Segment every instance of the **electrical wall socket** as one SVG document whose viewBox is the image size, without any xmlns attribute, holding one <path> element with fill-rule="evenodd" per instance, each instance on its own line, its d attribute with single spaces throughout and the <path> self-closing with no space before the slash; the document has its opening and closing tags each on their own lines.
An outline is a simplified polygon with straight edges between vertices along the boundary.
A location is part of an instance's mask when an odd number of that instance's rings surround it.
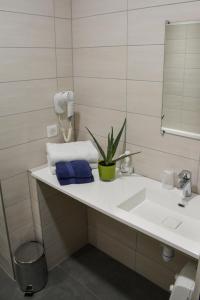
<svg viewBox="0 0 200 300">
<path fill-rule="evenodd" d="M 46 127 L 47 131 L 47 137 L 50 137 L 48 138 L 53 137 L 54 137 L 58 135 L 58 126 L 55 124 L 51 125 L 50 125 Z"/>
</svg>

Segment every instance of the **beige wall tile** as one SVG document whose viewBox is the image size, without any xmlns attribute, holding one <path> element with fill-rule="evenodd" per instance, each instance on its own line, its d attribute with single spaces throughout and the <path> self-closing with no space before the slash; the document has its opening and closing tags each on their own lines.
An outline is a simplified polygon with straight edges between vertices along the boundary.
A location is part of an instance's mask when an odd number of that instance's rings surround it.
<svg viewBox="0 0 200 300">
<path fill-rule="evenodd" d="M 59 78 L 57 79 L 58 85 L 58 91 L 63 90 L 73 90 L 73 79 L 72 77 L 68 77 L 66 78 Z"/>
<path fill-rule="evenodd" d="M 1 230 L 0 235 L 0 265 L 2 269 L 6 271 L 13 279 L 13 274 L 12 263 L 10 254 L 10 250 L 9 239 L 6 225 L 6 221 L 5 217 L 3 200 L 2 195 L 2 190 L 1 181 L 0 183 L 0 226 Z"/>
<path fill-rule="evenodd" d="M 128 82 L 127 80 L 127 111 L 137 113 L 151 115 L 160 117 L 161 115 L 162 97 L 162 83 L 158 82 L 137 81 L 133 81 L 129 80 Z"/>
<path fill-rule="evenodd" d="M 128 8 L 131 9 L 135 9 L 147 7 L 156 6 L 171 4 L 180 3 L 184 1 L 182 0 L 128 0 Z M 192 0 L 187 0 L 187 2 L 192 2 Z"/>
<path fill-rule="evenodd" d="M 0 62 L 1 66 L 0 73 L 0 82 L 15 81 L 19 80 L 36 79 L 47 78 L 51 78 L 56 76 L 55 72 L 56 68 L 55 57 L 55 50 L 51 49 L 43 48 L 0 48 Z"/>
<path fill-rule="evenodd" d="M 89 243 L 93 245 L 99 249 L 123 264 L 129 268 L 133 269 L 134 271 L 135 267 L 135 252 L 131 249 L 125 245 L 112 238 L 108 235 L 91 227 L 88 228 L 89 239 Z"/>
<path fill-rule="evenodd" d="M 173 169 L 176 175 L 181 172 L 182 169 L 187 169 L 191 171 L 193 176 L 192 175 L 193 190 L 196 191 L 197 189 L 198 162 L 199 161 L 194 160 L 175 155 L 170 154 L 155 150 L 150 149 L 144 147 L 127 144 L 127 149 L 134 152 L 139 150 L 142 151 L 140 155 L 133 156 L 132 161 L 134 168 L 135 172 L 142 175 L 156 180 L 161 181 L 162 177 L 162 174 L 165 169 Z"/>
<path fill-rule="evenodd" d="M 104 47 L 100 48 L 92 48 L 74 49 L 74 75 L 77 76 L 113 78 L 125 79 L 126 75 L 126 47 Z"/>
<path fill-rule="evenodd" d="M 119 13 L 102 15 L 85 18 L 75 19 L 73 22 L 73 43 L 74 47 L 85 47 L 102 46 L 125 45 L 127 42 L 127 15 L 124 11 Z M 109 30 L 106 29 L 109 28 Z"/>
<path fill-rule="evenodd" d="M 30 1 L 24 0 L 20 0 L 16 1 L 10 0 L 0 0 L 0 10 L 1 10 L 26 13 L 43 15 L 52 16 L 53 16 L 53 0 L 28 0 Z"/>
<path fill-rule="evenodd" d="M 160 133 L 160 124 L 161 122 L 159 118 L 134 114 L 128 114 L 127 123 L 128 127 L 127 134 L 127 142 L 141 146 L 148 147 L 153 149 L 162 151 L 197 160 L 199 159 L 199 143 L 197 140 L 193 140 L 168 134 L 165 134 L 163 137 Z"/>
<path fill-rule="evenodd" d="M 170 271 L 163 267 L 158 263 L 153 262 L 152 260 L 138 253 L 136 253 L 136 271 L 140 274 L 148 279 L 158 285 L 162 288 L 168 291 L 169 290 L 169 286 L 174 283 L 174 273 Z"/>
<path fill-rule="evenodd" d="M 61 241 L 63 240 L 60 240 L 55 243 L 54 243 L 49 247 L 45 247 L 45 253 L 47 261 L 47 265 L 49 270 L 55 267 L 59 264 L 65 260 L 74 253 L 76 252 L 87 244 L 84 233 L 81 231 L 77 231 L 74 235 L 70 234 L 72 232 L 69 232 L 69 236 L 68 234 L 67 240 Z M 63 227 L 64 225 L 66 230 L 66 222 L 65 225 L 63 223 Z"/>
<path fill-rule="evenodd" d="M 71 48 L 72 46 L 72 37 L 71 20 L 69 19 L 64 19 L 56 18 L 55 21 L 56 40 L 56 47 L 61 48 Z"/>
<path fill-rule="evenodd" d="M 73 0 L 72 3 L 72 17 L 74 18 L 88 16 L 93 15 L 106 13 L 119 11 L 127 9 L 127 1 L 125 0 L 100 0 L 102 1 L 96 0 Z"/>
<path fill-rule="evenodd" d="M 174 259 L 167 263 L 163 260 L 162 255 L 162 253 L 163 245 L 159 242 L 143 234 L 139 233 L 138 232 L 137 241 L 137 251 L 143 255 L 147 257 L 153 261 L 158 263 L 163 267 L 175 273 L 179 273 L 180 271 L 190 259 L 189 257 L 177 251 L 175 253 Z"/>
<path fill-rule="evenodd" d="M 9 116 L 3 117 L 0 118 L 0 134 L 1 138 L 0 145 L 0 149 L 2 149 L 13 146 L 32 141 L 38 139 L 45 138 L 47 137 L 46 126 L 52 124 L 57 123 L 57 119 L 54 111 L 51 107 L 50 109 L 46 109 L 38 111 L 31 112 Z"/>
<path fill-rule="evenodd" d="M 23 173 L 18 175 L 17 176 L 11 177 L 5 180 L 2 180 L 2 190 L 4 197 L 4 206 L 6 207 L 11 206 L 19 202 L 22 202 L 29 199 L 30 198 L 29 189 L 29 184 L 28 180 L 27 173 Z"/>
<path fill-rule="evenodd" d="M 165 22 L 167 19 L 171 22 L 180 21 L 194 20 L 194 21 L 198 20 L 198 12 L 200 8 L 200 4 L 199 1 L 194 1 L 190 3 L 184 3 L 172 5 L 149 8 L 141 10 L 134 10 L 129 12 L 129 25 L 128 40 L 129 44 L 133 45 L 138 44 L 164 44 Z M 133 4 L 136 2 L 132 0 Z M 157 1 L 153 1 L 156 3 Z"/>
<path fill-rule="evenodd" d="M 35 232 L 40 241 L 41 239 L 42 241 L 42 228 L 41 223 L 40 210 L 38 198 L 37 187 L 37 181 L 36 179 L 32 177 L 31 171 L 28 171 L 27 173 L 29 188 L 30 192 L 31 206 L 33 217 L 33 221 Z"/>
<path fill-rule="evenodd" d="M 76 105 L 76 110 L 77 114 L 76 119 L 76 127 L 84 131 L 86 126 L 94 133 L 101 136 L 107 136 L 108 129 L 109 131 L 112 125 L 113 126 L 115 130 L 120 130 L 119 129 L 122 125 L 125 118 L 125 113 L 117 111 L 105 109 L 96 108 L 88 107 L 89 106 Z M 103 117 L 103 121 L 102 123 L 102 119 Z"/>
<path fill-rule="evenodd" d="M 56 49 L 57 59 L 57 76 L 60 77 L 68 77 L 72 76 L 72 50 L 70 49 Z"/>
<path fill-rule="evenodd" d="M 40 140 L 5 149 L 0 151 L 0 165 L 1 163 L 0 177 L 1 179 L 5 179 L 11 176 L 17 175 L 17 174 L 25 172 L 29 169 L 35 167 L 45 164 L 47 162 L 46 153 L 46 143 L 49 139 L 42 139 L 44 140 Z M 57 138 L 53 138 L 48 141 L 56 142 L 60 142 L 60 138 L 58 136 Z"/>
<path fill-rule="evenodd" d="M 65 18 L 71 18 L 71 0 L 54 0 L 55 8 L 55 15 L 56 17 Z"/>
<path fill-rule="evenodd" d="M 128 78 L 131 79 L 139 80 L 158 81 L 162 81 L 163 79 L 163 69 L 164 51 L 164 47 L 159 45 L 152 45 L 150 46 L 129 46 L 128 49 Z"/>
<path fill-rule="evenodd" d="M 105 108 L 110 108 L 123 111 L 126 109 L 126 84 L 125 80 L 105 79 L 92 78 L 88 78 L 74 77 L 74 86 L 76 103 L 89 106 L 95 106 Z"/>
<path fill-rule="evenodd" d="M 200 193 L 200 163 L 198 163 L 198 176 L 197 187 L 197 191 L 199 195 Z"/>
<path fill-rule="evenodd" d="M 25 199 L 27 200 L 21 201 L 10 206 L 5 208 L 5 211 L 7 222 L 9 232 L 12 232 L 24 227 L 32 221 L 32 214 L 30 202 L 30 199 Z"/>
<path fill-rule="evenodd" d="M 35 240 L 35 234 L 32 222 L 30 222 L 30 221 L 26 223 L 26 225 L 10 233 L 11 246 L 11 250 L 14 255 L 15 250 L 24 243 L 34 240 Z"/>
<path fill-rule="evenodd" d="M 4 12 L 0 11 L 0 29 L 1 27 L 0 36 L 0 47 L 55 47 L 54 22 L 53 18 L 46 17 L 33 15 L 29 15 L 17 13 Z"/>
<path fill-rule="evenodd" d="M 123 244 L 123 245 L 133 249 L 134 251 L 136 248 L 136 243 L 137 239 L 136 235 L 136 231 L 129 227 L 111 218 L 92 209 L 88 208 L 87 210 L 88 216 L 88 226 L 93 229 L 93 230 L 98 232 L 102 232 L 110 237 Z"/>
<path fill-rule="evenodd" d="M 17 82 L 1 83 L 0 86 L 0 95 L 1 93 L 0 102 L 0 116 L 4 116 L 6 115 L 26 112 L 35 110 L 39 110 L 45 108 L 53 106 L 53 96 L 56 91 L 56 79 L 47 79 L 45 80 L 21 81 Z"/>
<path fill-rule="evenodd" d="M 43 235 L 45 248 L 49 267 L 51 267 L 59 263 L 63 259 L 67 257 L 75 251 L 84 246 L 87 242 L 87 220 L 86 207 L 73 199 L 53 189 L 42 183 L 40 183 L 37 190 L 38 191 L 37 195 L 39 203 L 42 228 Z M 59 205 L 55 204 L 59 202 Z"/>
<path fill-rule="evenodd" d="M 0 251 L 1 252 L 0 257 L 0 263 L 1 267 L 5 272 L 6 273 L 7 273 L 10 278 L 14 279 L 13 269 L 12 266 L 10 258 L 10 255 L 9 258 L 6 258 L 2 252 L 2 248 Z M 4 252 L 7 252 L 7 250 L 5 251 L 4 249 Z"/>
</svg>

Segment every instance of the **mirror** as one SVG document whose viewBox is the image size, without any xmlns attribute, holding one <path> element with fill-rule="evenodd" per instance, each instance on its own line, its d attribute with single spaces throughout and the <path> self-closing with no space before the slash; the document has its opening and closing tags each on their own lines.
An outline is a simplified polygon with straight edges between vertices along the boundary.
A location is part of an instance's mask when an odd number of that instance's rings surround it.
<svg viewBox="0 0 200 300">
<path fill-rule="evenodd" d="M 200 22 L 171 23 L 167 22 L 165 28 L 164 66 L 163 89 L 162 119 L 161 132 L 174 134 L 197 139 L 200 139 Z"/>
</svg>

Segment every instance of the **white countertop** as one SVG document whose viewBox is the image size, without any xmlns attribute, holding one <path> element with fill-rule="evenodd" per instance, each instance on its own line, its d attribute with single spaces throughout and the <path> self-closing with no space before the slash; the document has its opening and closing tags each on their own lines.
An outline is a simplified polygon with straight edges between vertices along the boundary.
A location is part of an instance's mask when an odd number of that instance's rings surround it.
<svg viewBox="0 0 200 300">
<path fill-rule="evenodd" d="M 43 167 L 40 169 L 32 170 L 32 176 L 38 180 L 77 200 L 82 203 L 114 219 L 151 237 L 156 239 L 165 244 L 169 245 L 178 250 L 194 258 L 198 259 L 200 255 L 200 196 L 197 196 L 192 199 L 190 205 L 185 209 L 177 207 L 176 215 L 183 219 L 187 227 L 185 227 L 187 232 L 185 237 L 180 231 L 171 230 L 132 213 L 127 212 L 118 207 L 122 202 L 132 197 L 135 192 L 136 194 L 139 188 L 148 187 L 155 188 L 161 192 L 166 194 L 169 200 L 166 204 L 166 210 L 169 210 L 170 206 L 170 202 L 174 201 L 173 197 L 177 197 L 178 193 L 177 189 L 170 191 L 162 189 L 160 182 L 144 177 L 135 174 L 131 176 L 126 176 L 120 177 L 111 182 L 103 182 L 99 180 L 97 169 L 92 171 L 95 179 L 94 183 L 85 184 L 61 186 L 57 180 L 56 176 L 51 174 L 48 167 Z M 192 216 L 192 220 L 185 215 L 184 214 L 188 211 Z M 190 239 L 190 232 L 195 232 L 195 236 Z"/>
</svg>

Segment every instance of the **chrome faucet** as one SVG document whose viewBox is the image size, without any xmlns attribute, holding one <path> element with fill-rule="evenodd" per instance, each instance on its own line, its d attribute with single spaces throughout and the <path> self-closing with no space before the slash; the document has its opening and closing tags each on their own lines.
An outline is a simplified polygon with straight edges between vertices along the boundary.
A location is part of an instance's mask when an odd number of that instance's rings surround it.
<svg viewBox="0 0 200 300">
<path fill-rule="evenodd" d="M 192 194 L 192 183 L 191 179 L 192 177 L 192 173 L 190 171 L 186 170 L 182 170 L 178 175 L 178 182 L 177 187 L 180 189 L 182 189 L 183 197 L 183 198 L 190 197 Z"/>
</svg>

